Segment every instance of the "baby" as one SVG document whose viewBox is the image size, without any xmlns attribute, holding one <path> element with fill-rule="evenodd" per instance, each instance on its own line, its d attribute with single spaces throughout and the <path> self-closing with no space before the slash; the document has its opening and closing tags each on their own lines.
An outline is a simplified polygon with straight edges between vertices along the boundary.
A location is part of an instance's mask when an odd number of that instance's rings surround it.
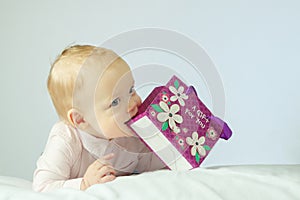
<svg viewBox="0 0 300 200">
<path fill-rule="evenodd" d="M 137 138 L 125 124 L 138 112 L 138 108 L 141 104 L 141 99 L 137 94 L 134 88 L 134 80 L 128 64 L 111 50 L 88 45 L 75 45 L 63 51 L 53 64 L 48 79 L 48 90 L 60 120 L 53 126 L 43 153 L 37 162 L 37 168 L 34 173 L 33 182 L 33 190 L 38 191 L 48 191 L 60 188 L 72 188 L 84 190 L 93 185 L 112 181 L 118 176 L 156 170 L 164 168 L 164 164 Z"/>
</svg>

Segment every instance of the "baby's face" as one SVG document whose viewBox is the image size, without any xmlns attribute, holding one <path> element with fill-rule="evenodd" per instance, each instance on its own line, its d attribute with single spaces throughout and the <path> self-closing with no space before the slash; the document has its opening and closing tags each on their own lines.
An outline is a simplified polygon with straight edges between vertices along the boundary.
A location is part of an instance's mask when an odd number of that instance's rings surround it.
<svg viewBox="0 0 300 200">
<path fill-rule="evenodd" d="M 138 108 L 141 104 L 141 98 L 137 94 L 134 88 L 134 80 L 131 72 L 129 67 L 126 62 L 119 58 L 103 72 L 102 76 L 99 79 L 98 85 L 95 92 L 95 106 L 94 104 L 95 113 L 99 128 L 104 136 L 108 139 L 133 135 L 132 131 L 127 127 L 126 123 L 138 112 Z"/>
</svg>

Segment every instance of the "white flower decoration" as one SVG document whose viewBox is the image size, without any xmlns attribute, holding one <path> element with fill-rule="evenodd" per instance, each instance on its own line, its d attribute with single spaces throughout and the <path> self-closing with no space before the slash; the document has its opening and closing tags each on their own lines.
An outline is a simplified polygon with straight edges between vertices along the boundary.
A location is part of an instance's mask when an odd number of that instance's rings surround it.
<svg viewBox="0 0 300 200">
<path fill-rule="evenodd" d="M 186 133 L 188 132 L 188 129 L 187 128 L 183 128 L 183 132 Z"/>
<path fill-rule="evenodd" d="M 174 128 L 177 132 L 178 128 L 176 125 L 176 123 L 182 123 L 183 121 L 183 117 L 177 114 L 176 114 L 180 109 L 180 108 L 177 104 L 173 104 L 169 109 L 168 105 L 164 102 L 162 100 L 159 104 L 159 105 L 162 109 L 165 112 L 161 112 L 157 114 L 157 118 L 160 122 L 164 122 L 168 120 L 169 125 L 170 129 L 174 130 Z"/>
<path fill-rule="evenodd" d="M 184 139 L 180 138 L 178 141 L 178 144 L 182 147 L 184 147 Z"/>
<path fill-rule="evenodd" d="M 187 137 L 186 140 L 187 144 L 191 145 L 189 146 L 194 146 L 191 149 L 191 155 L 195 156 L 196 155 L 196 151 L 198 151 L 198 152 L 201 156 L 205 156 L 206 155 L 206 151 L 204 147 L 202 146 L 205 142 L 205 137 L 203 136 L 198 139 L 198 134 L 197 132 L 193 132 L 192 135 L 192 139 L 191 137 Z"/>
<path fill-rule="evenodd" d="M 156 113 L 155 111 L 152 111 L 150 112 L 153 117 L 157 114 Z"/>
<path fill-rule="evenodd" d="M 179 127 L 175 126 L 173 130 L 173 132 L 177 134 L 181 132 L 179 131 L 181 131 Z"/>
<path fill-rule="evenodd" d="M 219 136 L 215 129 L 212 127 L 210 127 L 207 131 L 206 133 L 207 137 L 213 140 L 214 140 L 218 139 L 218 135 Z"/>
<path fill-rule="evenodd" d="M 182 92 L 184 92 L 184 88 L 183 86 L 179 86 L 178 89 L 178 90 L 174 87 L 173 86 L 169 86 L 169 90 L 175 95 L 173 96 L 171 96 L 170 100 L 174 102 L 174 101 L 178 100 L 179 104 L 182 106 L 186 105 L 185 104 L 184 100 L 187 100 L 188 98 L 188 96 L 184 93 Z"/>
</svg>

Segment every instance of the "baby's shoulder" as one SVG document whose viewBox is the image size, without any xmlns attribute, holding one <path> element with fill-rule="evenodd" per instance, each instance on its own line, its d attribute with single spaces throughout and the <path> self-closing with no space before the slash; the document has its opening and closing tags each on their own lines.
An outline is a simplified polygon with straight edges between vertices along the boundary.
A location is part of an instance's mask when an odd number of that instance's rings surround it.
<svg viewBox="0 0 300 200">
<path fill-rule="evenodd" d="M 72 144 L 80 143 L 80 140 L 77 133 L 77 130 L 73 127 L 72 126 L 65 123 L 61 121 L 60 121 L 56 123 L 55 123 L 52 128 L 50 132 L 49 139 L 54 138 L 59 138 L 63 139 L 66 143 L 74 143 Z"/>
<path fill-rule="evenodd" d="M 82 151 L 82 146 L 77 134 L 77 130 L 75 128 L 68 125 L 62 122 L 58 122 L 53 125 L 53 126 L 50 132 L 44 151 L 42 157 L 47 160 L 47 159 L 62 158 L 61 156 L 65 156 L 66 162 L 74 163 L 75 161 L 79 159 Z"/>
</svg>

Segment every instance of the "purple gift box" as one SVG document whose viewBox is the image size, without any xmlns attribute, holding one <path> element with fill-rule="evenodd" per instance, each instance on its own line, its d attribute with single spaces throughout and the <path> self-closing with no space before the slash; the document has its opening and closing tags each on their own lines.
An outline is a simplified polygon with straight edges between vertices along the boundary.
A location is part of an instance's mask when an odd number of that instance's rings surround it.
<svg viewBox="0 0 300 200">
<path fill-rule="evenodd" d="M 173 76 L 165 86 L 156 87 L 145 100 L 139 109 L 138 114 L 132 120 L 128 122 L 129 126 L 155 154 L 172 170 L 185 170 L 199 167 L 211 150 L 219 138 L 228 140 L 231 136 L 232 132 L 226 123 L 214 116 L 206 106 L 199 99 L 195 90 L 192 86 L 189 87 L 177 77 Z"/>
</svg>

